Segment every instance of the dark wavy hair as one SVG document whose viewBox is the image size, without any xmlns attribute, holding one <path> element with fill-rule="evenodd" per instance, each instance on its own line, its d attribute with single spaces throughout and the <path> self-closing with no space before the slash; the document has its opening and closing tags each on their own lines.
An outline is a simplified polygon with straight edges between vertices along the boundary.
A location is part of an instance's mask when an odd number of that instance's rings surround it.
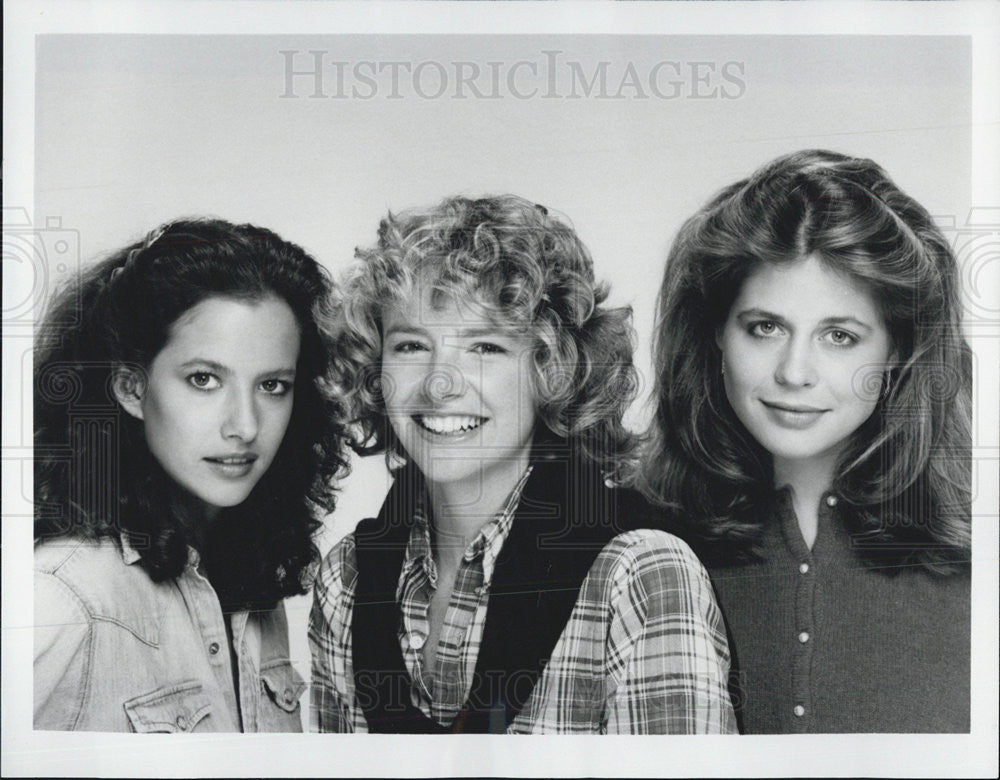
<svg viewBox="0 0 1000 780">
<path fill-rule="evenodd" d="M 413 296 L 416 282 L 433 285 L 435 301 L 452 294 L 479 306 L 499 325 L 512 327 L 534 339 L 533 380 L 540 403 L 537 412 L 543 424 L 535 433 L 536 450 L 543 441 L 566 443 L 585 461 L 616 477 L 626 471 L 636 449 L 636 437 L 622 424 L 622 416 L 637 393 L 638 382 L 633 360 L 631 309 L 606 307 L 607 286 L 595 281 L 591 256 L 572 228 L 543 208 L 513 194 L 475 199 L 452 197 L 429 209 L 388 215 L 380 224 L 377 246 L 356 250 L 356 261 L 341 280 L 334 372 L 356 428 L 355 450 L 365 454 L 386 451 L 391 465 L 395 457 L 406 458 L 387 420 L 380 374 L 382 346 L 382 313 L 385 307 Z"/>
<path fill-rule="evenodd" d="M 951 571 L 970 557 L 971 353 L 961 333 L 961 310 L 957 263 L 948 243 L 925 209 L 899 189 L 874 161 L 811 149 L 781 157 L 725 189 L 683 225 L 670 250 L 658 302 L 655 338 L 655 408 L 640 485 L 648 496 L 668 508 L 708 558 L 750 558 L 774 497 L 772 459 L 742 425 L 728 403 L 721 376 L 721 355 L 715 339 L 745 279 L 760 263 L 783 264 L 812 255 L 867 288 L 880 307 L 899 359 L 872 416 L 855 432 L 839 459 L 833 489 L 851 511 L 844 513 L 861 559 L 889 567 L 915 563 L 937 572 Z"/>
<path fill-rule="evenodd" d="M 327 381 L 331 345 L 328 330 L 332 284 L 326 271 L 299 247 L 262 228 L 207 219 L 175 220 L 83 272 L 79 280 L 58 292 L 37 332 L 34 374 L 35 542 L 61 536 L 128 538 L 154 582 L 179 576 L 187 562 L 186 504 L 176 486 L 147 448 L 142 422 L 124 412 L 111 390 L 112 377 L 122 366 L 146 369 L 167 342 L 173 322 L 198 303 L 213 296 L 252 301 L 274 296 L 286 302 L 296 317 L 301 337 L 291 418 L 275 459 L 243 504 L 221 510 L 199 552 L 221 601 L 226 608 L 265 607 L 286 596 L 304 592 L 319 554 L 312 537 L 321 524 L 316 513 L 332 511 L 335 501 L 333 479 L 347 471 L 343 412 Z"/>
</svg>

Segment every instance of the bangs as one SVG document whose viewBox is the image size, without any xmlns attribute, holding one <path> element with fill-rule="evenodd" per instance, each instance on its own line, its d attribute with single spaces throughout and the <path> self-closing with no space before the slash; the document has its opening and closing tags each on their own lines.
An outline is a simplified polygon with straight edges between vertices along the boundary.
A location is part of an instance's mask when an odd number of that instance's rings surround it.
<svg viewBox="0 0 1000 780">
<path fill-rule="evenodd" d="M 500 333 L 531 339 L 535 350 L 531 368 L 540 398 L 539 417 L 549 431 L 611 474 L 621 475 L 630 467 L 636 439 L 622 424 L 622 415 L 637 394 L 638 380 L 632 361 L 633 341 L 630 308 L 606 308 L 607 287 L 595 281 L 591 256 L 572 228 L 540 206 L 511 194 L 478 199 L 450 198 L 435 207 L 388 215 L 380 224 L 377 245 L 355 249 L 356 262 L 345 271 L 335 306 L 339 309 L 332 371 L 359 434 L 352 445 L 359 454 L 391 453 L 395 443 L 387 423 L 379 379 L 386 312 L 398 307 L 410 310 L 415 299 L 439 309 L 454 304 L 459 317 L 490 323 Z"/>
<path fill-rule="evenodd" d="M 454 305 L 460 321 L 467 315 L 470 319 L 488 320 L 498 331 L 520 335 L 531 335 L 538 330 L 537 315 L 544 297 L 542 288 L 532 289 L 531 279 L 521 275 L 505 279 L 496 267 L 485 274 L 477 274 L 463 268 L 462 264 L 449 262 L 449 258 L 421 258 L 421 262 L 413 267 L 400 266 L 396 274 L 388 275 L 381 281 L 377 306 L 383 311 L 422 299 L 425 294 L 429 294 L 429 303 L 437 311 Z"/>
</svg>

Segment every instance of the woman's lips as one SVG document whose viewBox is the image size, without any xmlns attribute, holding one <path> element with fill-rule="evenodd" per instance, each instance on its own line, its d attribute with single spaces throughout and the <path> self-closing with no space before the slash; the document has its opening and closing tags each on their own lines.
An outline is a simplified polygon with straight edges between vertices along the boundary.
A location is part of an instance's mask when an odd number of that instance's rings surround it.
<svg viewBox="0 0 1000 780">
<path fill-rule="evenodd" d="M 783 427 L 799 430 L 807 428 L 814 424 L 829 410 L 806 406 L 777 403 L 773 402 L 761 401 L 771 419 Z"/>
<path fill-rule="evenodd" d="M 456 414 L 417 414 L 412 416 L 418 430 L 427 435 L 434 437 L 463 438 L 478 431 L 488 418 L 476 415 Z"/>
<path fill-rule="evenodd" d="M 233 455 L 203 458 L 215 473 L 227 479 L 240 479 L 251 473 L 254 464 L 258 456 L 252 453 L 243 455 Z"/>
</svg>

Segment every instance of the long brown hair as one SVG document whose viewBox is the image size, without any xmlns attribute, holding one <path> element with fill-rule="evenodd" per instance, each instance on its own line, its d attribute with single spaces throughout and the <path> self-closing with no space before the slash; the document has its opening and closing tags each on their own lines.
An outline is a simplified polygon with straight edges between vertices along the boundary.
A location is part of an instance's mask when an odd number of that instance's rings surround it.
<svg viewBox="0 0 1000 780">
<path fill-rule="evenodd" d="M 274 295 L 287 303 L 296 316 L 302 338 L 290 422 L 274 461 L 243 504 L 222 510 L 201 553 L 222 603 L 228 607 L 262 607 L 286 596 L 304 592 L 319 555 L 312 537 L 321 525 L 316 513 L 332 511 L 335 501 L 335 478 L 346 474 L 348 463 L 338 399 L 326 389 L 331 344 L 326 330 L 332 283 L 325 269 L 299 247 L 262 228 L 206 219 L 174 221 L 86 270 L 77 284 L 68 285 L 57 295 L 37 331 L 34 373 L 35 542 L 66 536 L 119 538 L 126 533 L 154 582 L 178 576 L 187 563 L 188 538 L 178 489 L 148 449 L 141 422 L 122 411 L 109 390 L 112 373 L 123 364 L 146 369 L 167 341 L 171 324 L 196 304 L 211 296 L 256 300 Z"/>
<path fill-rule="evenodd" d="M 727 400 L 721 378 L 721 356 L 714 338 L 747 276 L 761 263 L 783 264 L 814 254 L 834 269 L 863 284 L 879 303 L 899 358 L 873 414 L 854 434 L 839 459 L 833 488 L 850 511 L 844 513 L 861 558 L 889 566 L 916 562 L 936 571 L 947 571 L 968 558 L 970 546 L 971 352 L 962 335 L 957 263 L 948 243 L 925 209 L 900 190 L 874 161 L 811 149 L 779 158 L 722 191 L 682 226 L 669 254 L 659 297 L 654 347 L 656 403 L 640 485 L 651 499 L 669 508 L 703 554 L 724 559 L 750 557 L 773 499 L 772 459 L 740 423 Z"/>
</svg>

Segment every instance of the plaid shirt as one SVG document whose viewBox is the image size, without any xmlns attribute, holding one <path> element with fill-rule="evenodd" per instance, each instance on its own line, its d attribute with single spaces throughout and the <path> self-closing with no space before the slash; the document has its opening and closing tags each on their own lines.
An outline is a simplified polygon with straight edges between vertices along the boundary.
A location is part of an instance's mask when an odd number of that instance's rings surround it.
<svg viewBox="0 0 1000 780">
<path fill-rule="evenodd" d="M 600 552 L 582 584 L 573 612 L 525 707 L 508 728 L 508 733 L 736 733 L 736 724 L 727 689 L 729 655 L 720 614 L 703 567 L 685 543 L 663 532 L 642 529 L 618 535 Z M 426 513 L 419 501 L 396 592 L 403 616 L 398 636 L 410 680 L 412 704 L 442 725 L 449 725 L 469 696 L 486 616 L 493 567 L 510 530 L 527 472 L 499 513 L 481 531 L 465 551 L 444 620 L 432 670 L 425 667 L 421 650 L 429 630 L 428 607 L 437 580 Z M 309 633 L 313 661 L 312 728 L 327 732 L 367 732 L 363 711 L 355 699 L 351 630 L 357 570 L 354 536 L 349 534 L 329 552 L 317 577 Z"/>
</svg>

